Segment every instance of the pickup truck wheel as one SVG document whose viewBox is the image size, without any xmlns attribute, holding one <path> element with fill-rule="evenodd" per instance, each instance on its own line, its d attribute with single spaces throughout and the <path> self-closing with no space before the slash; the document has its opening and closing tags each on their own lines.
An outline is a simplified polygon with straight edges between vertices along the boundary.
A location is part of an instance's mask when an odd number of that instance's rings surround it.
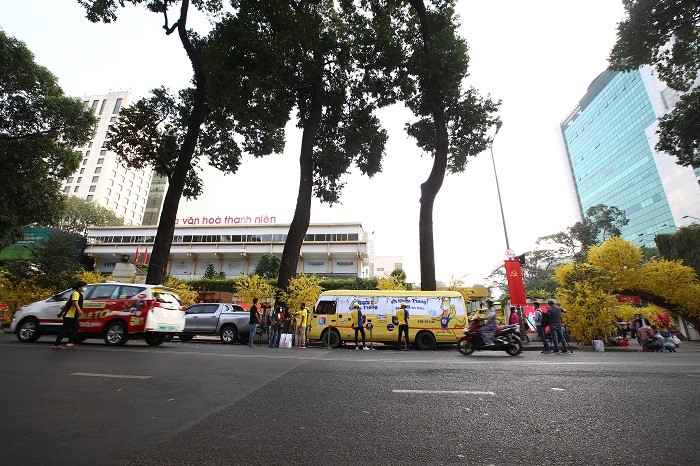
<svg viewBox="0 0 700 466">
<path fill-rule="evenodd" d="M 179 335 L 178 337 L 182 342 L 186 343 L 190 341 L 194 338 L 194 335 Z"/>
<path fill-rule="evenodd" d="M 165 342 L 166 334 L 160 333 L 156 333 L 148 332 L 144 337 L 145 342 L 150 346 L 158 346 Z"/>
<path fill-rule="evenodd" d="M 226 344 L 233 344 L 238 338 L 238 329 L 234 326 L 230 325 L 223 328 L 221 332 L 220 337 L 221 341 Z"/>
</svg>

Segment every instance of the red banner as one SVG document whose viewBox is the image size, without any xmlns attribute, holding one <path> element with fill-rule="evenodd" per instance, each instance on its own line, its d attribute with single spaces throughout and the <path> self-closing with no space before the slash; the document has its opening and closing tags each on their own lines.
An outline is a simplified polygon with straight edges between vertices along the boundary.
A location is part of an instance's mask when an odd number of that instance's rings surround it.
<svg viewBox="0 0 700 466">
<path fill-rule="evenodd" d="M 511 305 L 518 306 L 524 306 L 527 304 L 524 286 L 521 271 L 520 261 L 516 260 L 505 260 L 505 270 L 508 283 Z"/>
</svg>

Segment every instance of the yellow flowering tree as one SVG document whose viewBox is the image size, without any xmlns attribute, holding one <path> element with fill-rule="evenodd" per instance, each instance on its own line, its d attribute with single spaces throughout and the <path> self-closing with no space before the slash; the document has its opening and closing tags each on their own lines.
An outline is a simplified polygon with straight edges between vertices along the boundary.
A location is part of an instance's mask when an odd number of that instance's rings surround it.
<svg viewBox="0 0 700 466">
<path fill-rule="evenodd" d="M 198 293 L 190 287 L 187 283 L 172 276 L 167 275 L 165 281 L 164 286 L 173 289 L 177 294 L 180 301 L 183 306 L 189 306 L 197 301 Z"/>
<path fill-rule="evenodd" d="M 656 320 L 656 313 L 659 309 L 686 318 L 696 329 L 700 329 L 700 283 L 693 269 L 678 261 L 654 259 L 642 263 L 642 251 L 620 237 L 613 237 L 600 245 L 589 247 L 587 262 L 575 264 L 567 264 L 558 268 L 555 277 L 559 285 L 557 296 L 567 312 L 564 318 L 570 334 L 581 342 L 593 337 L 600 338 L 614 330 L 614 317 L 628 318 L 629 308 L 615 300 L 615 295 L 635 295 L 657 307 L 637 310 L 652 320 Z"/>
<path fill-rule="evenodd" d="M 251 303 L 254 298 L 258 298 L 260 303 L 267 302 L 272 303 L 275 296 L 275 289 L 268 281 L 256 274 L 248 276 L 241 276 L 234 279 L 234 287 L 236 291 L 236 295 L 244 302 Z"/>
<path fill-rule="evenodd" d="M 43 287 L 31 279 L 21 280 L 12 279 L 5 271 L 0 271 L 0 305 L 7 306 L 9 312 L 8 317 L 11 321 L 11 316 L 23 306 L 30 303 L 50 297 L 53 293 L 50 289 Z"/>
<path fill-rule="evenodd" d="M 393 276 L 388 276 L 381 278 L 377 279 L 377 290 L 405 290 L 406 286 L 404 282 L 401 281 L 399 277 Z"/>
<path fill-rule="evenodd" d="M 290 279 L 286 290 L 283 290 L 280 295 L 280 299 L 287 305 L 288 309 L 293 312 L 300 308 L 301 303 L 305 303 L 307 308 L 310 309 L 314 306 L 323 289 L 320 285 L 320 280 L 316 275 L 310 276 L 302 274 Z"/>
</svg>

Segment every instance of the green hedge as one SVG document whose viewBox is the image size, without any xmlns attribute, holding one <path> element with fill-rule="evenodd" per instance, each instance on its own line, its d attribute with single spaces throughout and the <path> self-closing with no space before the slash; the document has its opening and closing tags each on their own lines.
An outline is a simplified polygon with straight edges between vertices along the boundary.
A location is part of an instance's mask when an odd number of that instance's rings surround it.
<svg viewBox="0 0 700 466">
<path fill-rule="evenodd" d="M 377 284 L 377 280 L 373 278 L 365 279 L 357 277 L 351 278 L 321 278 L 320 286 L 325 290 L 340 289 L 352 289 L 371 290 L 376 289 Z M 227 278 L 225 279 L 198 279 L 185 282 L 194 289 L 204 291 L 214 291 L 236 293 L 234 279 Z M 268 279 L 267 281 L 274 286 L 276 285 L 276 279 Z"/>
</svg>

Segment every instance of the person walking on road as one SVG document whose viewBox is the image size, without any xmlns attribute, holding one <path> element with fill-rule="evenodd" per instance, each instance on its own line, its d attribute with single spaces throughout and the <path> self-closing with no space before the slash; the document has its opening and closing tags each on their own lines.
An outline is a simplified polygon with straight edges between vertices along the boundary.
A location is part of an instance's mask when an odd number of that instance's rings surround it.
<svg viewBox="0 0 700 466">
<path fill-rule="evenodd" d="M 300 310 L 295 313 L 295 317 L 296 331 L 295 330 L 296 346 L 299 348 L 306 348 L 306 329 L 308 314 L 308 312 L 305 307 L 305 303 L 301 303 Z"/>
<path fill-rule="evenodd" d="M 554 349 L 554 353 L 559 352 L 559 344 L 561 341 L 562 348 L 560 353 L 563 354 L 569 351 L 573 354 L 573 351 L 568 344 L 564 335 L 563 329 L 562 312 L 565 312 L 562 308 L 555 306 L 553 300 L 548 300 L 549 308 L 547 312 L 549 316 L 549 325 L 552 336 Z"/>
<path fill-rule="evenodd" d="M 254 347 L 254 338 L 256 334 L 257 328 L 260 321 L 260 314 L 257 306 L 258 298 L 253 298 L 252 303 L 250 310 L 250 316 L 249 321 L 250 327 L 249 334 L 248 347 Z"/>
<path fill-rule="evenodd" d="M 408 351 L 409 339 L 408 333 L 409 331 L 409 312 L 406 303 L 401 303 L 400 307 L 396 312 L 396 316 L 398 324 L 398 341 L 399 349 L 401 349 L 402 334 L 405 334 L 406 340 L 405 346 L 402 350 Z"/>
<path fill-rule="evenodd" d="M 535 311 L 534 319 L 537 333 L 540 340 L 543 343 L 544 349 L 542 352 L 544 354 L 551 354 L 549 343 L 546 337 L 545 330 L 545 325 L 543 325 L 543 313 L 538 302 L 534 302 L 533 304 Z"/>
<path fill-rule="evenodd" d="M 88 283 L 80 281 L 75 284 L 74 289 L 65 306 L 57 316 L 63 318 L 63 323 L 61 329 L 56 339 L 52 349 L 76 348 L 75 342 L 79 329 L 79 317 L 86 315 L 83 311 L 83 293 Z M 60 344 L 66 335 L 68 336 L 68 342 L 65 347 Z"/>
<path fill-rule="evenodd" d="M 362 312 L 358 303 L 354 303 L 353 307 L 353 311 L 351 312 L 352 320 L 352 325 L 354 329 L 355 336 L 354 337 L 355 345 L 355 349 L 359 351 L 358 340 L 358 333 L 362 334 L 361 335 L 362 341 L 362 350 L 370 350 L 366 346 L 364 325 L 365 321 L 365 317 Z"/>
</svg>

